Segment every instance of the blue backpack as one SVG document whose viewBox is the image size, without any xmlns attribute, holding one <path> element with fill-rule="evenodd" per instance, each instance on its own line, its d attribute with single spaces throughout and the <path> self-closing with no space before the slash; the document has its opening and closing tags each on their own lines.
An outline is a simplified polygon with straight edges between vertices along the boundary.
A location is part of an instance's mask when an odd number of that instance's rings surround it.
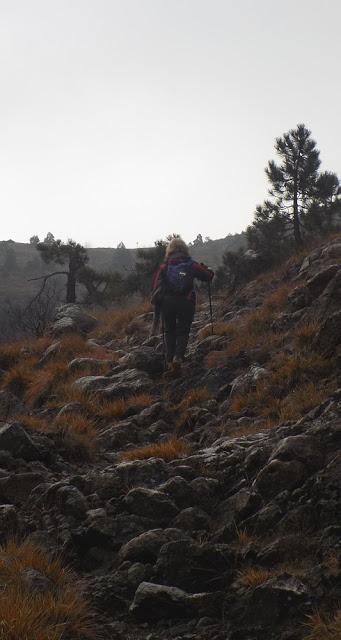
<svg viewBox="0 0 341 640">
<path fill-rule="evenodd" d="M 177 264 L 168 263 L 165 275 L 166 277 L 167 288 L 171 293 L 175 294 L 182 295 L 186 294 L 190 292 L 193 286 L 193 279 L 192 260 L 187 260 Z"/>
</svg>

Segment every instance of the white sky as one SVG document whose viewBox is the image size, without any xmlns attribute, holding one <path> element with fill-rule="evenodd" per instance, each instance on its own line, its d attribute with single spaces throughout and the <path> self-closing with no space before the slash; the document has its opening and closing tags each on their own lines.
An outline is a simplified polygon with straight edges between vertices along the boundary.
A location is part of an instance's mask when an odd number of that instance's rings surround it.
<svg viewBox="0 0 341 640">
<path fill-rule="evenodd" d="M 121 239 L 128 246 L 147 245 L 171 232 L 181 233 L 187 241 L 199 234 L 216 238 L 244 230 L 251 221 L 256 205 L 266 197 L 265 165 L 274 155 L 274 138 L 303 121 L 311 130 L 321 152 L 322 168 L 341 173 L 340 144 L 340 102 L 341 4 L 339 0 L 140 0 L 0 0 L 0 206 L 2 223 L 1 238 L 26 242 L 33 233 L 43 238 L 49 230 L 62 240 L 71 237 L 90 246 L 116 246 Z"/>
</svg>

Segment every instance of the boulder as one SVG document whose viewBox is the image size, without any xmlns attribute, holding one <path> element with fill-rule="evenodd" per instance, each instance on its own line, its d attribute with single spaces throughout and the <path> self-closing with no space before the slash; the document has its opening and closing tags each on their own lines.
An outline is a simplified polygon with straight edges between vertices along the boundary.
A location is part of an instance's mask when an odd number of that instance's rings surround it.
<svg viewBox="0 0 341 640">
<path fill-rule="evenodd" d="M 114 364 L 112 360 L 106 359 L 107 360 L 88 357 L 79 357 L 74 359 L 70 362 L 68 366 L 71 371 L 74 372 L 78 370 L 85 369 L 91 370 L 94 374 L 99 373 L 106 370 Z"/>
<path fill-rule="evenodd" d="M 178 510 L 174 502 L 163 493 L 159 491 L 141 487 L 130 490 L 124 499 L 124 504 L 130 513 L 147 517 L 161 524 L 168 522 L 176 516 L 178 512 Z"/>
<path fill-rule="evenodd" d="M 311 604 L 311 594 L 307 586 L 299 579 L 288 574 L 284 574 L 269 580 L 252 591 L 249 595 L 246 602 L 247 604 L 243 619 L 243 625 L 248 624 L 254 626 L 273 629 L 275 625 L 288 623 L 288 616 L 297 615 L 301 618 L 304 613 L 304 608 Z"/>
<path fill-rule="evenodd" d="M 216 617 L 220 614 L 222 603 L 222 593 L 201 593 L 189 594 L 178 588 L 146 582 L 142 582 L 136 591 L 133 603 L 130 608 L 130 613 L 139 621 L 153 621 L 168 618 L 187 618 L 207 616 L 212 617 Z"/>
<path fill-rule="evenodd" d="M 170 584 L 189 591 L 215 591 L 221 588 L 226 588 L 231 580 L 233 571 L 233 560 L 230 547 L 224 544 L 199 543 L 184 539 L 167 543 L 161 547 L 156 566 L 156 575 L 163 583 Z"/>
<path fill-rule="evenodd" d="M 120 561 L 128 560 L 132 562 L 147 563 L 154 563 L 156 560 L 160 549 L 164 544 L 173 539 L 177 539 L 184 537 L 182 532 L 176 529 L 153 529 L 142 534 L 132 539 L 121 548 L 118 557 Z"/>
<path fill-rule="evenodd" d="M 78 304 L 65 304 L 59 306 L 53 323 L 51 329 L 52 335 L 57 336 L 71 332 L 75 332 L 83 334 L 86 334 L 96 328 L 98 324 L 98 320 L 86 312 Z"/>
<path fill-rule="evenodd" d="M 284 461 L 297 460 L 305 464 L 311 472 L 320 468 L 323 462 L 324 457 L 321 449 L 321 445 L 318 440 L 312 437 L 303 435 L 285 437 L 274 450 L 270 458 L 270 461 L 276 459 Z"/>
<path fill-rule="evenodd" d="M 0 478 L 0 495 L 1 499 L 14 504 L 22 504 L 26 502 L 34 488 L 43 482 L 44 477 L 41 473 L 33 472 L 25 472 L 23 473 L 17 473 L 7 477 L 7 478 Z"/>
<path fill-rule="evenodd" d="M 164 366 L 164 359 L 162 354 L 156 352 L 154 347 L 150 346 L 142 346 L 140 347 L 132 348 L 130 352 L 119 359 L 118 364 L 125 366 L 131 369 L 137 369 L 152 375 L 157 375 L 163 372 Z"/>
<path fill-rule="evenodd" d="M 242 374 L 234 379 L 231 383 L 231 388 L 230 395 L 232 396 L 246 393 L 253 389 L 258 381 L 269 376 L 269 372 L 265 369 L 256 365 L 252 365 L 246 373 Z"/>
<path fill-rule="evenodd" d="M 0 428 L 0 450 L 2 449 L 9 452 L 14 458 L 22 458 L 28 461 L 35 460 L 39 460 L 41 456 L 40 452 L 34 444 L 30 437 L 19 423 L 4 423 Z"/>
<path fill-rule="evenodd" d="M 254 486 L 259 493 L 263 496 L 268 497 L 274 496 L 285 490 L 291 490 L 301 485 L 308 475 L 307 468 L 303 463 L 297 460 L 285 461 L 274 459 L 265 466 L 258 474 L 254 482 Z"/>
<path fill-rule="evenodd" d="M 325 319 L 314 340 L 314 347 L 327 355 L 331 355 L 340 344 L 341 342 L 341 310 L 334 313 Z"/>
</svg>

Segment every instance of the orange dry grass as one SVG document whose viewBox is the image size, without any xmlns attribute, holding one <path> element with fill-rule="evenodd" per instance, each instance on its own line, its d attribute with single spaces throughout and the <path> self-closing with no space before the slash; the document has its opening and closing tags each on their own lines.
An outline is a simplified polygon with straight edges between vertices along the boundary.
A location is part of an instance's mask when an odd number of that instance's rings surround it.
<svg viewBox="0 0 341 640">
<path fill-rule="evenodd" d="M 321 323 L 316 321 L 312 321 L 301 325 L 294 330 L 294 343 L 296 347 L 301 350 L 311 350 L 313 346 L 313 341 L 318 332 L 321 327 Z"/>
<path fill-rule="evenodd" d="M 261 567 L 248 567 L 238 572 L 238 582 L 245 587 L 250 588 L 254 588 L 268 581 L 269 580 L 285 573 L 294 576 L 304 576 L 311 567 L 311 565 L 308 561 L 304 560 L 290 563 L 286 563 L 274 568 L 268 569 Z"/>
<path fill-rule="evenodd" d="M 164 442 L 157 443 L 138 448 L 131 449 L 123 452 L 120 455 L 120 459 L 125 461 L 141 459 L 147 459 L 152 457 L 165 459 L 165 461 L 169 461 L 187 456 L 190 452 L 190 448 L 188 444 L 181 440 L 175 437 L 174 437 Z"/>
<path fill-rule="evenodd" d="M 27 541 L 22 543 L 11 541 L 0 549 L 0 578 L 5 587 L 1 594 L 0 605 L 0 640 L 62 640 L 66 635 L 75 638 L 95 638 L 95 633 L 88 604 L 82 597 L 81 592 L 73 574 L 63 567 L 60 559 L 51 557 L 36 545 Z M 32 569 L 37 571 L 49 580 L 51 586 L 42 593 L 37 593 L 26 585 L 24 578 L 26 571 Z"/>
<path fill-rule="evenodd" d="M 152 394 L 142 393 L 128 398 L 123 398 L 116 400 L 111 400 L 104 401 L 99 398 L 93 398 L 90 405 L 93 413 L 97 416 L 102 418 L 113 419 L 120 418 L 127 410 L 131 406 L 150 407 L 154 401 Z"/>
<path fill-rule="evenodd" d="M 20 398 L 22 398 L 25 394 L 34 374 L 35 368 L 39 360 L 34 356 L 32 356 L 21 361 L 11 367 L 4 375 L 2 381 L 2 388 L 7 390 Z"/>
<path fill-rule="evenodd" d="M 234 335 L 236 331 L 236 327 L 233 323 L 229 322 L 219 322 L 213 324 L 213 334 L 221 336 L 224 335 Z M 212 325 L 208 325 L 201 330 L 198 335 L 200 339 L 204 339 L 212 334 Z"/>
<path fill-rule="evenodd" d="M 329 397 L 330 393 L 334 390 L 331 385 L 321 386 L 312 382 L 301 386 L 289 393 L 282 402 L 280 408 L 280 417 L 282 421 L 294 420 L 300 417 L 312 409 L 320 404 Z"/>
<path fill-rule="evenodd" d="M 308 622 L 305 626 L 308 628 L 309 632 L 304 636 L 305 640 L 339 640 L 341 636 L 341 609 L 338 609 L 335 613 L 333 619 L 327 620 L 319 611 L 313 614 L 308 616 Z"/>
<path fill-rule="evenodd" d="M 43 432 L 48 430 L 51 423 L 48 422 L 48 420 L 42 417 L 33 415 L 18 414 L 15 419 L 26 428 L 34 430 Z"/>
<path fill-rule="evenodd" d="M 69 372 L 67 363 L 55 361 L 51 361 L 42 369 L 37 370 L 31 378 L 31 382 L 28 386 L 25 396 L 25 399 L 29 405 L 34 406 L 40 404 L 51 392 L 54 387 L 68 376 Z"/>
<path fill-rule="evenodd" d="M 29 340 L 22 340 L 17 342 L 4 344 L 0 345 L 0 368 L 7 369 L 13 366 L 17 362 L 25 357 L 25 353 L 31 355 L 41 355 L 45 349 L 50 345 L 51 338 L 41 338 Z"/>
<path fill-rule="evenodd" d="M 97 317 L 101 324 L 96 328 L 92 334 L 92 336 L 98 338 L 113 339 L 121 337 L 125 334 L 125 330 L 128 324 L 135 318 L 140 315 L 151 311 L 151 304 L 146 302 L 145 303 L 132 307 L 117 309 L 113 309 L 106 311 L 97 313 Z"/>
<path fill-rule="evenodd" d="M 274 357 L 272 363 L 276 368 L 269 377 L 258 381 L 254 390 L 235 396 L 231 403 L 231 410 L 239 412 L 247 408 L 257 415 L 274 420 L 298 419 L 305 413 L 328 397 L 331 390 L 330 386 L 325 386 L 321 389 L 316 385 L 322 375 L 330 372 L 331 366 L 330 361 L 317 354 L 298 355 L 294 356 L 283 354 Z"/>
<path fill-rule="evenodd" d="M 58 433 L 62 436 L 64 444 L 75 454 L 79 454 L 83 459 L 92 459 L 95 454 L 97 447 L 97 432 L 95 422 L 80 413 L 71 413 L 55 418 L 49 430 Z"/>
<path fill-rule="evenodd" d="M 190 408 L 200 403 L 210 399 L 210 394 L 207 388 L 203 387 L 199 387 L 191 390 L 186 393 L 183 399 L 179 404 L 177 408 L 178 409 L 185 412 Z"/>
</svg>

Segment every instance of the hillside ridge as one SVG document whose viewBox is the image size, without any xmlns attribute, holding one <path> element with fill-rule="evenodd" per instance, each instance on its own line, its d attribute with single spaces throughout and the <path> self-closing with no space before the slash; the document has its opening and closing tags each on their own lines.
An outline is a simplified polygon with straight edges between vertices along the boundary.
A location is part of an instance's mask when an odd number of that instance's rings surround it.
<svg viewBox="0 0 341 640">
<path fill-rule="evenodd" d="M 48 335 L 42 339 L 0 346 L 1 389 L 0 464 L 0 533 L 3 546 L 0 555 L 0 570 L 12 586 L 13 597 L 28 598 L 60 598 L 64 606 L 62 640 L 93 638 L 143 640 L 267 640 L 290 639 L 331 640 L 341 634 L 341 563 L 339 513 L 341 502 L 341 381 L 340 377 L 341 309 L 341 236 L 337 235 L 310 251 L 292 258 L 274 272 L 263 274 L 233 294 L 214 297 L 214 325 L 209 324 L 209 302 L 201 300 L 193 327 L 187 361 L 180 377 L 163 377 L 163 336 L 150 337 L 151 315 L 149 305 L 90 314 L 76 305 L 62 305 Z M 74 572 L 72 583 L 78 602 L 65 613 L 65 598 L 71 585 L 40 553 L 59 553 Z M 61 620 L 61 604 L 47 605 L 45 625 Z M 3 569 L 15 557 L 16 577 Z M 42 640 L 56 639 L 45 631 Z"/>
</svg>

